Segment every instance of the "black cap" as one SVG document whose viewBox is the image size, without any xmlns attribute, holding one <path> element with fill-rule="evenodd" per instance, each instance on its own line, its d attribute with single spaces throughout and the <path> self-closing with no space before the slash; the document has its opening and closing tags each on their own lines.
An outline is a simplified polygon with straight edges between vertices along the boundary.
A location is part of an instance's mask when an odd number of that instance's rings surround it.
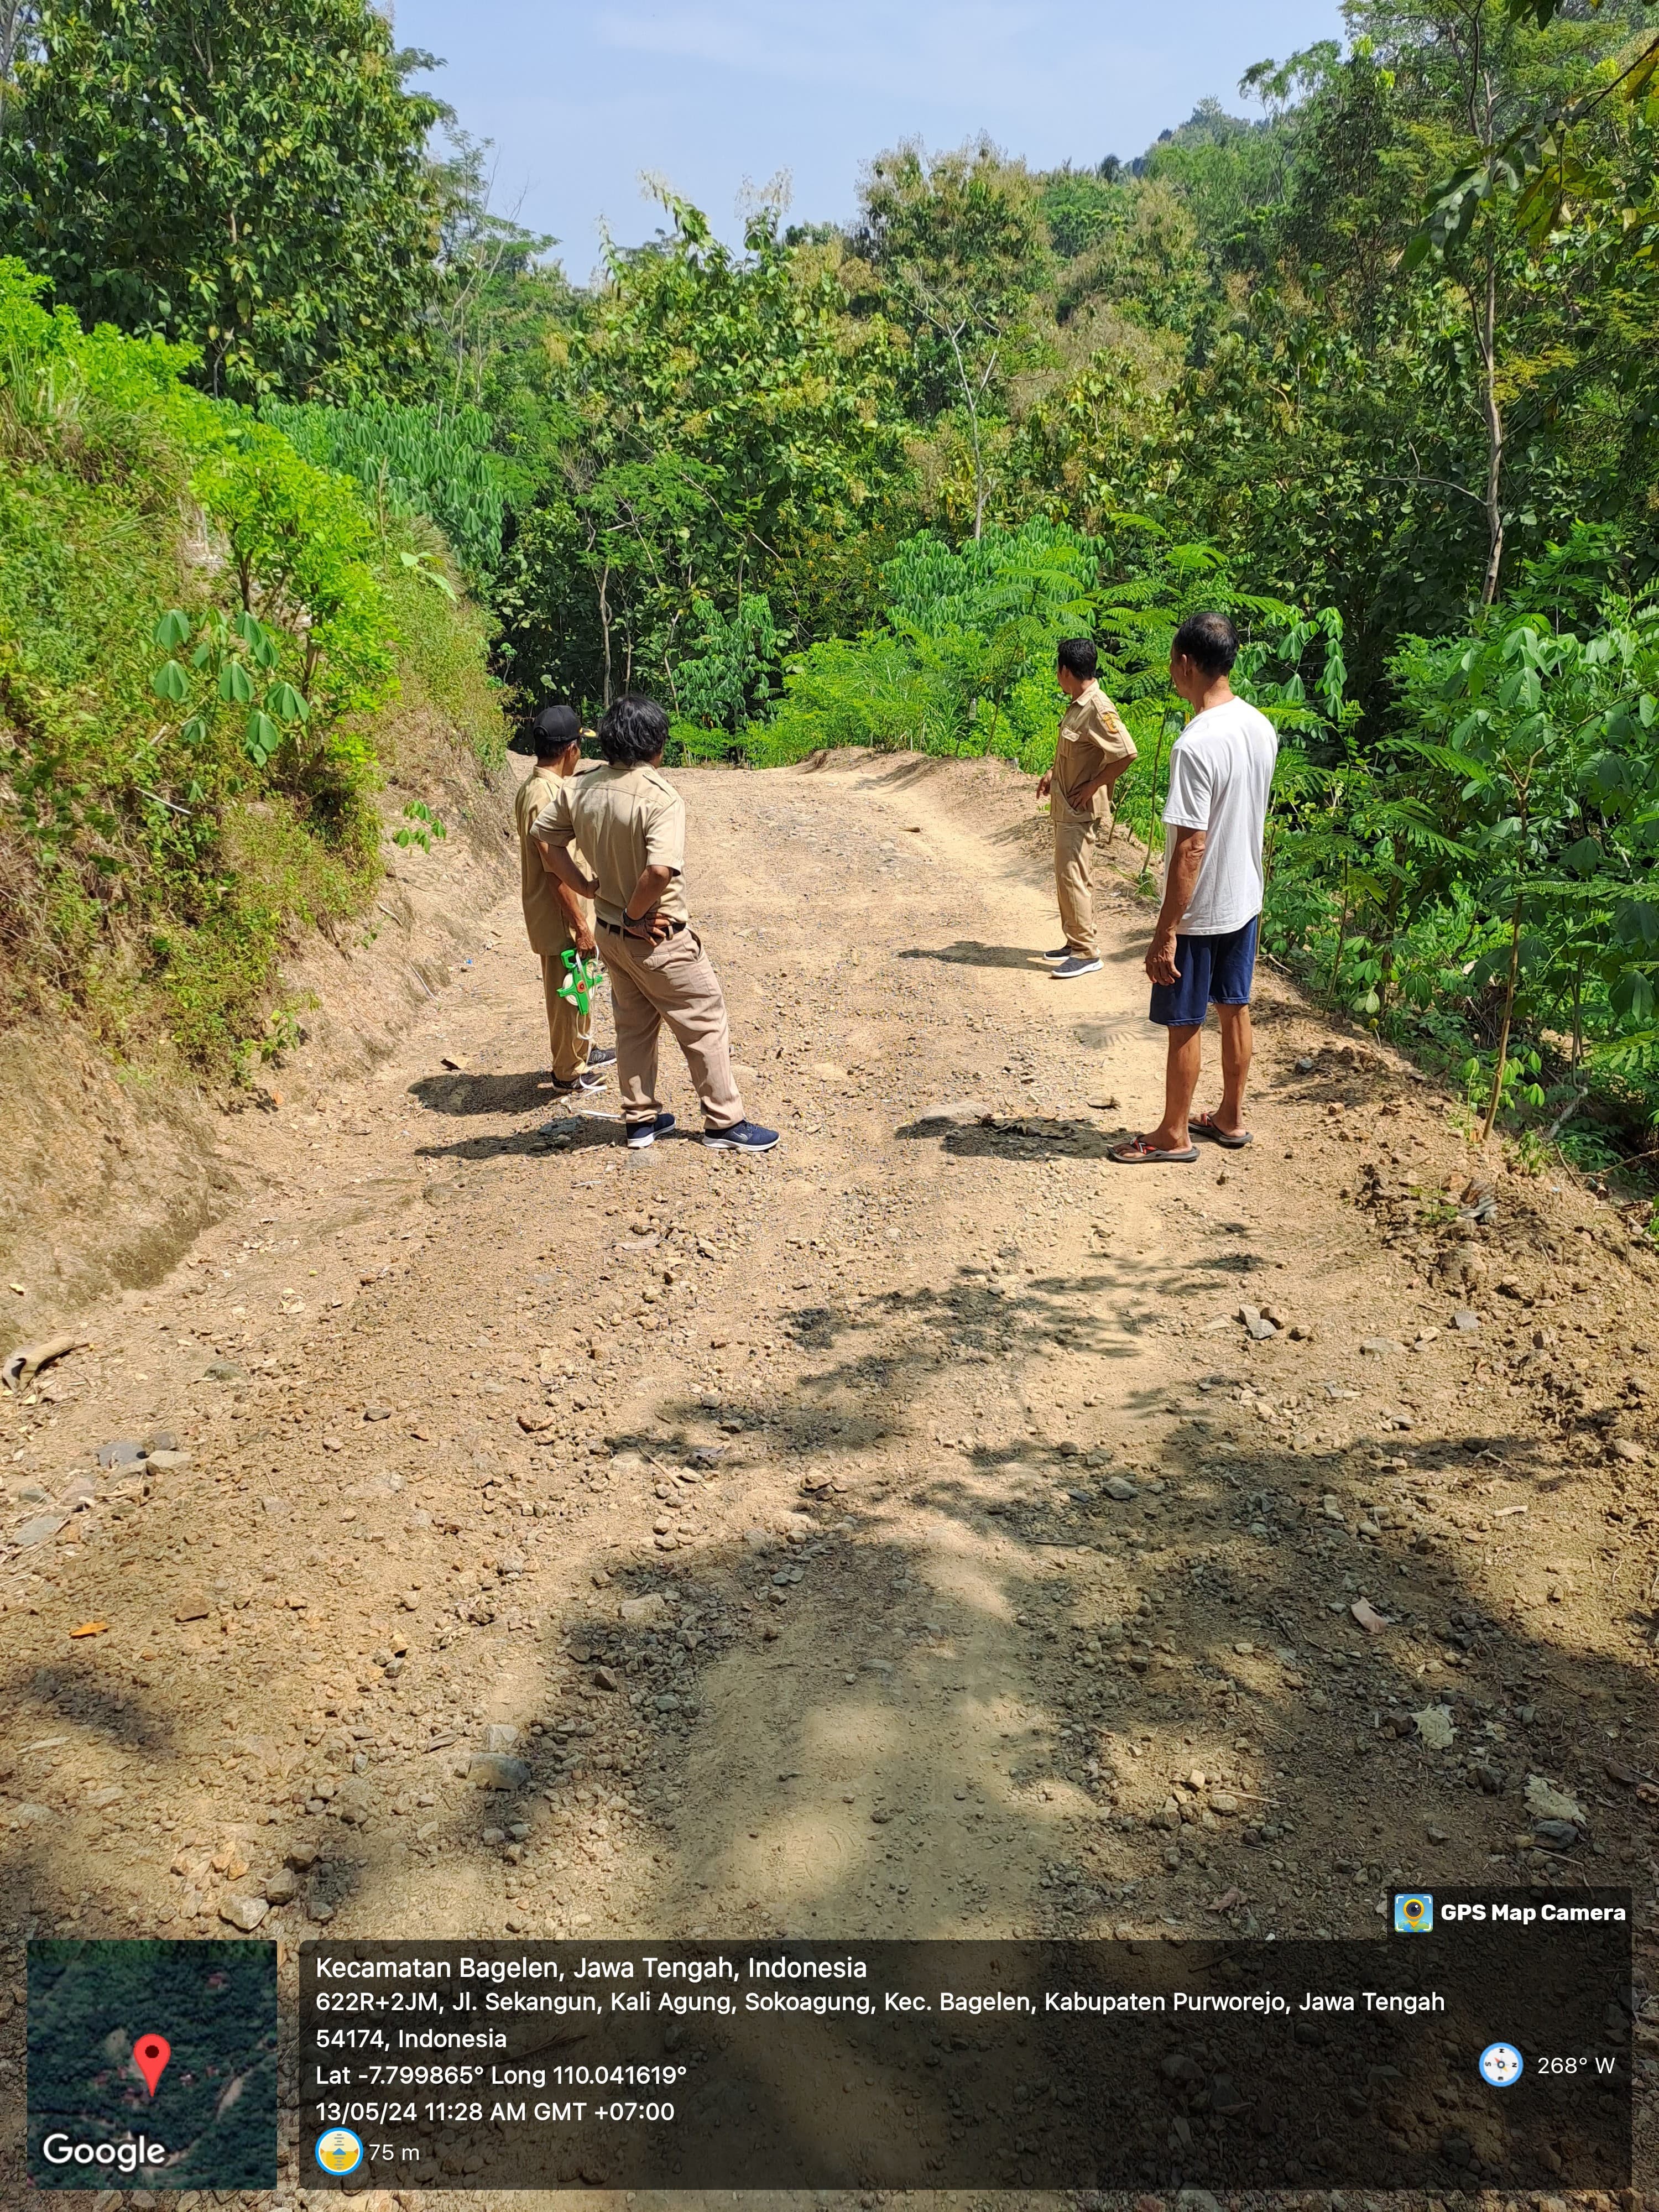
<svg viewBox="0 0 1659 2212">
<path fill-rule="evenodd" d="M 580 743 L 581 736 L 580 720 L 574 709 L 567 704 L 554 704 L 540 711 L 529 726 L 509 740 L 509 750 L 549 760 L 564 752 L 570 744 Z"/>
<path fill-rule="evenodd" d="M 554 704 L 544 708 L 535 719 L 532 727 L 538 743 L 539 757 L 550 758 L 565 750 L 571 744 L 580 741 L 580 719 L 575 710 L 567 704 Z"/>
</svg>

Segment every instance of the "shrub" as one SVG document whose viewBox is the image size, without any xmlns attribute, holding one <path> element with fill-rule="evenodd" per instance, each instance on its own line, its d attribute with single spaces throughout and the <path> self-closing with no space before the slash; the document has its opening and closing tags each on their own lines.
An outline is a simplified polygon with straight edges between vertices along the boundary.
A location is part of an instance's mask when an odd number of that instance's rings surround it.
<svg viewBox="0 0 1659 2212">
<path fill-rule="evenodd" d="M 501 724 L 477 613 L 458 605 L 429 526 L 401 523 L 389 542 L 347 478 L 306 460 L 277 430 L 185 386 L 184 351 L 100 331 L 87 336 L 70 313 L 41 307 L 39 284 L 15 261 L 0 264 L 0 1019 L 39 1006 L 74 1009 L 118 1044 L 162 1030 L 191 1063 L 225 1073 L 265 1027 L 281 946 L 301 929 L 343 916 L 368 898 L 379 842 L 380 741 L 403 661 L 417 689 L 481 758 L 499 751 Z"/>
<path fill-rule="evenodd" d="M 492 417 L 479 408 L 398 404 L 377 399 L 345 405 L 266 404 L 261 418 L 284 434 L 307 459 L 355 478 L 384 532 L 389 519 L 425 516 L 435 523 L 471 580 L 482 582 L 494 574 L 500 561 L 507 501 L 505 466 L 491 449 L 495 430 Z"/>
</svg>

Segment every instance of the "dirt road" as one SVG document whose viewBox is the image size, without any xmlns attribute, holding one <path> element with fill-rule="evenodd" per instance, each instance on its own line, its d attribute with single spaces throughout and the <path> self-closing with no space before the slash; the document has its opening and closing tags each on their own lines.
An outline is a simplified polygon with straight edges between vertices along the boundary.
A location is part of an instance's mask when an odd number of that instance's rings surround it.
<svg viewBox="0 0 1659 2212">
<path fill-rule="evenodd" d="M 540 1076 L 539 983 L 510 903 L 483 951 L 372 1082 L 270 1116 L 250 1139 L 267 1194 L 210 1233 L 163 1285 L 82 1317 L 85 1348 L 4 1402 L 0 1911 L 15 1998 L 27 1932 L 702 1934 L 1375 1933 L 1390 1883 L 1629 1881 L 1650 1945 L 1655 1870 L 1654 1264 L 1583 1194 L 1498 1172 L 1488 1218 L 1445 1101 L 1385 1054 L 1332 1031 L 1269 977 L 1261 1006 L 1253 1149 L 1165 1170 L 1115 1169 L 1105 1144 L 1156 1117 L 1162 1040 L 1144 1021 L 1146 908 L 1126 882 L 1104 896 L 1105 973 L 1062 987 L 1036 957 L 1055 937 L 1029 786 L 994 769 L 847 759 L 800 774 L 689 773 L 693 907 L 728 991 L 750 1111 L 785 1133 L 777 1152 L 743 1162 L 679 1141 L 625 1155 L 611 1087 L 582 1118 L 561 1115 Z M 161 1455 L 100 1468 L 98 1448 L 123 1443 Z M 683 1066 L 669 1054 L 671 1103 L 695 1121 Z M 21 2099 L 16 2009 L 1 2095 Z"/>
</svg>

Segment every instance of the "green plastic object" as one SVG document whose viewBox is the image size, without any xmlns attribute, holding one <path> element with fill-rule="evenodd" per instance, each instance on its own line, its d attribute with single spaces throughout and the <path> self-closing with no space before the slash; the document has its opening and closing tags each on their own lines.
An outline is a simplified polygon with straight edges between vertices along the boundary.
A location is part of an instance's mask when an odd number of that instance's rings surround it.
<svg viewBox="0 0 1659 2212">
<path fill-rule="evenodd" d="M 572 949 L 565 949 L 560 957 L 568 973 L 557 988 L 557 995 L 574 1005 L 583 1017 L 588 1014 L 591 995 L 600 981 L 602 971 L 597 960 L 585 956 Z"/>
</svg>

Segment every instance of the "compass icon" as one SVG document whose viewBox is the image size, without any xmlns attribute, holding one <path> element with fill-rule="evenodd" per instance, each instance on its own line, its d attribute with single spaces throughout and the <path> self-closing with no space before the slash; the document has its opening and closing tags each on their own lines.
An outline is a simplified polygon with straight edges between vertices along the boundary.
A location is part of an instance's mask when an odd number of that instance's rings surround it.
<svg viewBox="0 0 1659 2212">
<path fill-rule="evenodd" d="M 336 2126 L 325 2131 L 316 2142 L 314 2153 L 318 2164 L 325 2172 L 343 2176 L 354 2172 L 362 2161 L 364 2152 L 361 2138 L 351 2129 Z"/>
<path fill-rule="evenodd" d="M 1491 2044 L 1481 2052 L 1478 2063 L 1478 2070 L 1483 2081 L 1492 2087 L 1504 2088 L 1513 2086 L 1521 2077 L 1524 2066 L 1523 2056 L 1513 2044 L 1500 2041 Z"/>
</svg>

